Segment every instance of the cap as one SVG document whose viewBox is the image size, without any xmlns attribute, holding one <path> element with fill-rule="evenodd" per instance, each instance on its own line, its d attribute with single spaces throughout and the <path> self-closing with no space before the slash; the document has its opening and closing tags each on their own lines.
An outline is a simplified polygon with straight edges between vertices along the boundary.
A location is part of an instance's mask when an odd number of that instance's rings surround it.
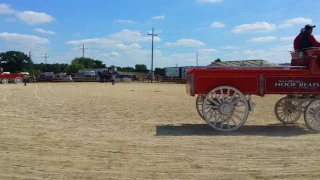
<svg viewBox="0 0 320 180">
<path fill-rule="evenodd" d="M 305 26 L 305 30 L 307 30 L 312 29 L 316 27 L 315 25 L 311 25 L 309 24 Z"/>
</svg>

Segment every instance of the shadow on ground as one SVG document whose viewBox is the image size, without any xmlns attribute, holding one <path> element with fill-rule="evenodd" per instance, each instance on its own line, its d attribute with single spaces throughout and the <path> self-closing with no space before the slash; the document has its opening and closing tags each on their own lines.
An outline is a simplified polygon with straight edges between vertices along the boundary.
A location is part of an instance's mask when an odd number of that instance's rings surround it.
<svg viewBox="0 0 320 180">
<path fill-rule="evenodd" d="M 287 125 L 281 124 L 255 125 L 245 125 L 240 128 L 234 132 L 222 133 L 224 132 L 219 132 L 206 124 L 193 124 L 171 125 L 164 125 L 156 127 L 156 135 L 159 136 L 206 136 L 210 135 L 221 136 L 239 136 L 243 135 L 270 136 L 281 136 L 286 137 L 303 135 L 310 134 L 316 134 L 304 126 L 299 124 Z"/>
</svg>

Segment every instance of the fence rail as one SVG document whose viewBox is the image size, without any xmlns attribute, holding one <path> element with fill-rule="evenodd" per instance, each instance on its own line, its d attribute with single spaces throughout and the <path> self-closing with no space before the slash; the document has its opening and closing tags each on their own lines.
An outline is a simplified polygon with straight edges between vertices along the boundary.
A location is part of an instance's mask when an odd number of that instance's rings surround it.
<svg viewBox="0 0 320 180">
<path fill-rule="evenodd" d="M 50 80 L 46 80 L 36 81 L 39 82 L 100 82 L 100 81 L 99 77 L 72 77 L 72 81 L 69 81 L 62 78 L 54 78 Z M 186 83 L 186 78 L 169 78 L 159 77 L 155 77 L 154 81 L 152 82 L 159 83 Z M 136 77 L 131 79 L 129 78 L 124 78 L 122 79 L 116 78 L 116 82 L 135 82 L 133 81 L 142 82 L 151 82 L 151 78 L 143 77 Z"/>
</svg>

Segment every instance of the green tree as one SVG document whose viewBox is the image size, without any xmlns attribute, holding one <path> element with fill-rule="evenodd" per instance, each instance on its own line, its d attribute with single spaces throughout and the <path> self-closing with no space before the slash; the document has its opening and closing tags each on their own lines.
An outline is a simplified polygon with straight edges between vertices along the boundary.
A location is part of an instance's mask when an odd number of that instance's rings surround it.
<svg viewBox="0 0 320 180">
<path fill-rule="evenodd" d="M 148 70 L 145 64 L 136 64 L 135 67 L 135 71 L 138 72 L 147 72 Z"/>
<path fill-rule="evenodd" d="M 42 71 L 38 69 L 34 70 L 32 70 L 31 75 L 36 76 L 34 77 L 38 77 L 38 75 L 42 74 Z"/>
<path fill-rule="evenodd" d="M 80 57 L 82 58 L 74 58 L 71 62 L 71 63 L 68 67 L 63 70 L 68 72 L 67 73 L 71 74 L 72 73 L 77 73 L 79 69 L 85 69 L 102 68 L 106 68 L 106 66 L 103 62 L 99 60 L 95 60 L 91 58 L 84 58 Z M 60 70 L 61 72 L 61 67 Z"/>
<path fill-rule="evenodd" d="M 94 64 L 93 68 L 106 68 L 106 64 L 103 64 L 103 62 L 99 60 L 93 60 Z"/>
<path fill-rule="evenodd" d="M 67 71 L 68 74 L 77 73 L 78 70 L 80 69 L 84 69 L 84 67 L 82 63 L 80 62 L 79 58 L 74 58 L 76 59 L 72 60 L 71 64 L 68 66 Z"/>
<path fill-rule="evenodd" d="M 155 74 L 159 75 L 164 76 L 165 72 L 164 68 L 155 68 L 154 73 Z"/>
<path fill-rule="evenodd" d="M 135 68 L 131 67 L 122 67 L 118 68 L 118 71 L 129 72 L 134 72 L 135 70 Z"/>
<path fill-rule="evenodd" d="M 7 63 L 2 64 L 1 62 L 1 65 L 4 69 L 5 71 L 14 73 L 15 72 L 29 71 L 29 66 L 34 63 L 30 60 L 30 59 L 25 53 L 18 51 L 6 51 L 8 52 L 4 52 L 0 53 L 0 57 L 1 61 L 5 61 Z"/>
</svg>

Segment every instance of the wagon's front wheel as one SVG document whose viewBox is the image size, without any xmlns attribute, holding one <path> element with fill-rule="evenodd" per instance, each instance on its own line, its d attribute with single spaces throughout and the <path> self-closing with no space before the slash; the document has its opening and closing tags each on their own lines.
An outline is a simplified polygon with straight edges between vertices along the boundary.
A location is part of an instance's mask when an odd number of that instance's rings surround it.
<svg viewBox="0 0 320 180">
<path fill-rule="evenodd" d="M 304 120 L 309 129 L 313 130 L 314 131 L 319 133 L 320 131 L 320 100 L 316 100 L 311 102 L 307 105 L 307 106 L 304 113 Z"/>
<path fill-rule="evenodd" d="M 293 124 L 297 121 L 298 121 L 301 116 L 303 109 L 303 105 L 302 107 L 303 102 L 291 101 L 285 101 L 286 97 L 283 97 L 277 101 L 274 108 L 274 112 L 276 116 L 279 121 L 285 124 Z"/>
<path fill-rule="evenodd" d="M 204 100 L 205 99 L 205 95 L 201 94 L 200 93 L 197 97 L 196 102 L 196 108 L 199 115 L 203 120 L 204 118 L 202 112 L 203 99 Z"/>
<path fill-rule="evenodd" d="M 246 121 L 248 117 L 249 113 L 249 105 L 247 100 L 245 96 L 237 89 L 233 87 L 227 86 L 221 86 L 216 88 L 215 88 L 208 93 L 203 101 L 203 105 L 202 109 L 204 118 L 209 125 L 213 128 L 219 131 L 224 132 L 229 132 L 234 131 L 240 128 Z"/>
<path fill-rule="evenodd" d="M 9 80 L 6 78 L 4 78 L 1 80 L 2 84 L 8 84 Z"/>
</svg>

